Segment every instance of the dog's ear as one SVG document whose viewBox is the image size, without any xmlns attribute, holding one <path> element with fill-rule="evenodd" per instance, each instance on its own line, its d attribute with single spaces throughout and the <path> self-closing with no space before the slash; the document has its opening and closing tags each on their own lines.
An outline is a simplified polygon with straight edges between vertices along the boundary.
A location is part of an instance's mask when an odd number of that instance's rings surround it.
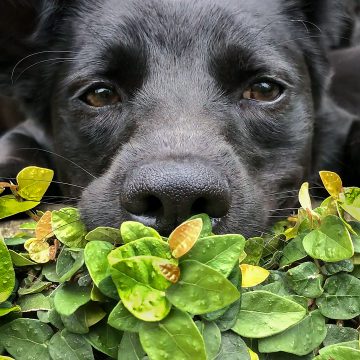
<svg viewBox="0 0 360 360">
<path fill-rule="evenodd" d="M 354 10 L 357 0 L 304 0 L 285 0 L 285 7 L 291 14 L 293 19 L 303 21 L 303 25 L 306 29 L 306 31 L 312 34 L 313 38 L 323 45 L 328 49 L 338 48 L 350 45 L 354 22 Z"/>
<path fill-rule="evenodd" d="M 44 75 L 39 66 L 49 58 L 52 38 L 53 35 L 56 30 L 56 22 L 58 18 L 58 14 L 64 6 L 64 4 L 60 6 L 56 0 L 21 0 L 17 1 L 9 0 L 1 0 L 0 9 L 0 94 L 14 97 L 20 100 L 23 105 L 27 108 L 34 108 L 33 104 L 40 95 L 34 93 L 36 89 L 42 88 L 36 85 L 43 83 L 43 77 Z"/>
</svg>

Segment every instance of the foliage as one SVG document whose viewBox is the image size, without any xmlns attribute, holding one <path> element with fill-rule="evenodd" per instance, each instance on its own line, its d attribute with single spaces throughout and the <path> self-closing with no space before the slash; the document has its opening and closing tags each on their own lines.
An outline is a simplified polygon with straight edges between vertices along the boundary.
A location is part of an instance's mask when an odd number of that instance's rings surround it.
<svg viewBox="0 0 360 360">
<path fill-rule="evenodd" d="M 107 359 L 165 359 L 268 360 L 277 359 L 360 360 L 359 336 L 358 332 L 360 309 L 360 188 L 343 188 L 340 177 L 330 172 L 319 173 L 330 196 L 313 209 L 308 183 L 303 184 L 299 193 L 300 208 L 296 214 L 274 226 L 273 235 L 247 239 L 237 234 L 213 235 L 209 217 L 204 214 L 197 215 L 177 227 L 167 240 L 155 230 L 137 222 L 124 222 L 120 229 L 101 227 L 88 232 L 76 208 L 65 208 L 50 212 L 28 211 L 39 203 L 51 181 L 53 173 L 46 169 L 31 167 L 19 172 L 16 183 L 1 183 L 0 188 L 12 192 L 0 197 L 0 218 L 26 211 L 34 220 L 23 227 L 17 236 L 0 240 L 0 359 Z"/>
</svg>

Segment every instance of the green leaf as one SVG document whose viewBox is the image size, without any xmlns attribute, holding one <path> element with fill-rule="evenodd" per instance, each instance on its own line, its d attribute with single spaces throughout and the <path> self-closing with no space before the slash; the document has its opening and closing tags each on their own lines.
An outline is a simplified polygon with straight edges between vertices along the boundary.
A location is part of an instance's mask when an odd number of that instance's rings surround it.
<svg viewBox="0 0 360 360">
<path fill-rule="evenodd" d="M 89 302 L 90 298 L 91 289 L 86 287 L 81 287 L 72 283 L 68 283 L 58 288 L 55 294 L 54 301 L 54 305 L 57 312 L 62 315 L 68 316 L 72 314 L 81 306 Z"/>
<path fill-rule="evenodd" d="M 132 221 L 126 221 L 121 224 L 120 231 L 121 236 L 122 240 L 125 244 L 146 237 L 155 238 L 159 240 L 162 240 L 161 236 L 160 236 L 156 230 L 150 227 L 148 227 L 138 222 Z"/>
<path fill-rule="evenodd" d="M 340 197 L 340 206 L 349 214 L 355 219 L 360 222 L 360 188 L 352 187 L 347 187 L 349 188 L 344 188 L 344 192 Z"/>
<path fill-rule="evenodd" d="M 36 263 L 24 256 L 26 254 L 17 253 L 14 251 L 10 249 L 9 250 L 9 254 L 10 252 L 11 259 L 14 265 L 15 266 L 19 267 L 36 265 L 38 264 Z"/>
<path fill-rule="evenodd" d="M 354 266 L 351 260 L 343 260 L 343 261 L 331 263 L 325 263 L 321 268 L 322 273 L 325 275 L 329 276 L 342 272 L 351 272 L 354 270 Z"/>
<path fill-rule="evenodd" d="M 152 323 L 144 323 L 140 330 L 140 340 L 143 347 L 151 360 L 162 360 L 168 358 L 175 360 L 206 360 L 205 345 L 200 333 L 192 319 L 188 314 L 177 309 L 173 309 L 167 317 L 160 322 Z"/>
<path fill-rule="evenodd" d="M 12 312 L 20 312 L 21 310 L 22 309 L 18 306 L 14 306 L 10 303 L 9 302 L 5 302 L 0 304 L 0 317 L 4 316 Z"/>
<path fill-rule="evenodd" d="M 359 333 L 356 329 L 348 327 L 340 326 L 332 324 L 328 324 L 327 327 L 327 334 L 325 339 L 323 343 L 325 347 L 326 346 L 327 346 L 344 342 L 353 341 L 358 341 L 359 339 Z"/>
<path fill-rule="evenodd" d="M 350 221 L 349 224 L 355 232 L 357 234 L 351 234 L 352 242 L 353 240 L 354 249 L 355 253 L 360 253 L 360 222 Z M 5 241 L 6 243 L 6 240 Z"/>
<path fill-rule="evenodd" d="M 3 239 L 0 234 L 0 279 L 0 303 L 4 302 L 8 299 L 12 292 L 14 288 L 15 284 L 15 272 L 12 263 L 11 256 Z"/>
<path fill-rule="evenodd" d="M 52 282 L 60 283 L 60 279 L 58 276 L 56 272 L 56 264 L 55 262 L 51 262 L 51 263 L 44 264 L 44 265 L 42 268 L 42 275 L 45 276 L 46 279 Z"/>
<path fill-rule="evenodd" d="M 35 201 L 18 201 L 15 197 L 14 195 L 5 195 L 0 197 L 0 219 L 1 219 L 20 213 L 27 211 L 37 206 L 41 202 Z"/>
<path fill-rule="evenodd" d="M 240 235 L 213 235 L 215 236 L 206 237 L 198 239 L 190 251 L 181 258 L 181 262 L 188 260 L 195 260 L 208 266 L 218 271 L 226 277 L 229 275 L 244 249 L 245 241 L 244 237 Z"/>
<path fill-rule="evenodd" d="M 198 214 L 193 216 L 186 220 L 187 221 L 188 221 L 199 218 L 201 219 L 203 223 L 201 232 L 200 233 L 199 238 L 211 236 L 212 234 L 212 225 L 210 217 L 206 214 L 202 213 L 204 214 Z"/>
<path fill-rule="evenodd" d="M 308 255 L 316 259 L 320 259 L 326 262 L 335 262 L 351 258 L 353 256 L 354 252 L 353 244 L 349 233 L 342 221 L 337 217 L 333 215 L 330 215 L 323 219 L 320 228 L 312 231 L 304 237 L 303 242 L 304 248 Z"/>
<path fill-rule="evenodd" d="M 279 267 L 282 268 L 286 266 L 290 265 L 297 261 L 304 259 L 304 258 L 308 256 L 303 246 L 303 239 L 306 234 L 299 234 L 293 239 L 288 242 L 284 248 L 282 258 L 281 256 Z"/>
<path fill-rule="evenodd" d="M 114 359 L 117 359 L 118 351 L 118 347 L 121 341 L 122 333 L 107 325 L 106 321 L 102 321 L 90 328 L 90 332 L 85 336 L 86 340 L 96 349 L 101 352 L 109 356 Z"/>
<path fill-rule="evenodd" d="M 87 242 L 85 239 L 86 229 L 80 218 L 80 214 L 78 210 L 74 208 L 63 208 L 57 211 L 55 210 L 52 211 L 52 228 L 55 235 L 58 240 L 64 244 L 71 248 L 84 248 Z"/>
<path fill-rule="evenodd" d="M 263 238 L 259 237 L 252 237 L 254 238 L 249 238 L 245 243 L 244 252 L 245 250 L 246 256 L 241 262 L 244 263 L 251 265 L 259 265 L 260 260 L 264 249 L 265 244 L 265 240 Z"/>
<path fill-rule="evenodd" d="M 62 330 L 62 331 L 55 334 L 51 339 L 49 343 L 49 352 L 53 360 L 64 360 L 62 359 L 71 360 L 94 360 L 94 358 L 91 346 L 81 335 L 71 333 L 66 330 Z"/>
<path fill-rule="evenodd" d="M 53 178 L 54 173 L 53 170 L 38 167 L 34 166 L 30 166 L 25 168 L 19 172 L 16 178 L 18 186 L 17 193 L 23 198 L 27 200 L 40 201 L 47 190 Z"/>
<path fill-rule="evenodd" d="M 15 237 L 6 238 L 4 239 L 7 246 L 15 246 L 24 244 L 26 241 L 27 240 L 31 238 L 32 236 L 26 233 L 19 233 L 14 236 Z"/>
<path fill-rule="evenodd" d="M 91 241 L 86 245 L 84 253 L 86 265 L 92 279 L 95 284 L 99 289 L 102 293 L 109 297 L 114 299 L 118 299 L 117 289 L 111 278 L 111 274 L 110 267 L 107 257 L 114 247 L 111 243 L 102 241 Z"/>
<path fill-rule="evenodd" d="M 251 360 L 248 350 L 247 346 L 241 337 L 231 332 L 222 333 L 221 345 L 219 353 L 214 360 Z"/>
<path fill-rule="evenodd" d="M 304 318 L 306 314 L 306 309 L 292 300 L 276 295 L 266 291 L 259 290 L 257 291 L 249 292 L 242 294 L 242 300 L 241 309 L 236 323 L 232 330 L 238 334 L 250 338 L 262 338 L 279 333 L 296 324 Z"/>
<path fill-rule="evenodd" d="M 340 275 L 335 275 L 327 279 L 324 286 L 324 292 L 322 296 L 316 300 L 316 303 L 323 315 L 331 319 L 337 319 L 344 320 L 351 319 L 359 315 L 360 315 L 360 280 L 348 274 L 338 274 Z"/>
<path fill-rule="evenodd" d="M 338 360 L 360 360 L 360 351 L 348 347 L 335 345 L 331 345 L 333 346 L 326 347 L 320 350 L 320 355 L 314 358 L 313 360 L 333 360 L 331 359 Z"/>
<path fill-rule="evenodd" d="M 26 230 L 35 230 L 36 228 L 37 222 L 35 221 L 29 221 L 31 222 L 22 223 L 19 227 L 19 229 Z"/>
<path fill-rule="evenodd" d="M 217 325 L 213 322 L 201 321 L 203 322 L 197 321 L 196 324 L 204 340 L 205 347 L 207 358 L 210 360 L 215 358 L 219 352 L 221 344 L 221 334 L 220 330 Z"/>
<path fill-rule="evenodd" d="M 145 352 L 142 347 L 140 342 L 139 335 L 136 333 L 125 332 L 123 335 L 118 351 L 118 359 L 125 360 L 137 360 L 144 359 L 145 353 Z"/>
<path fill-rule="evenodd" d="M 298 295 L 310 298 L 316 298 L 320 296 L 323 292 L 322 284 L 324 280 L 323 277 L 319 272 L 319 270 L 313 262 L 305 262 L 289 270 L 286 274 L 286 279 L 291 289 Z"/>
<path fill-rule="evenodd" d="M 56 264 L 56 272 L 59 277 L 60 284 L 70 280 L 77 271 L 83 266 L 84 262 L 84 254 L 83 250 L 78 251 L 74 251 L 66 247 L 63 247 L 57 259 Z"/>
<path fill-rule="evenodd" d="M 280 351 L 302 356 L 308 354 L 315 349 L 320 346 L 324 339 L 325 339 L 327 330 L 325 324 L 325 319 L 321 314 L 319 310 L 315 310 L 309 314 L 297 324 L 278 334 L 263 339 L 259 339 L 259 351 L 263 353 L 279 352 Z"/>
<path fill-rule="evenodd" d="M 113 309 L 109 315 L 108 320 L 108 324 L 116 329 L 128 332 L 139 332 L 140 327 L 142 323 L 142 321 L 132 315 L 125 307 L 121 301 L 113 308 Z"/>
<path fill-rule="evenodd" d="M 178 262 L 172 258 L 171 251 L 169 245 L 165 241 L 152 238 L 144 238 L 139 240 L 135 240 L 122 246 L 121 246 L 110 252 L 108 256 L 109 265 L 113 266 L 120 261 L 124 259 L 139 256 L 153 256 L 162 258 L 170 260 L 175 264 Z"/>
<path fill-rule="evenodd" d="M 166 290 L 166 296 L 173 305 L 182 310 L 195 314 L 203 314 L 223 308 L 233 303 L 240 297 L 240 293 L 233 284 L 217 271 L 208 266 L 193 260 L 186 260 L 180 264 L 180 280 L 175 284 Z"/>
<path fill-rule="evenodd" d="M 17 360 L 29 360 L 31 359 L 52 360 L 48 351 L 48 340 L 52 337 L 53 333 L 51 327 L 38 320 L 22 318 L 24 319 L 16 319 L 6 324 L 0 328 L 0 339 L 7 352 Z"/>
<path fill-rule="evenodd" d="M 158 321 L 166 317 L 170 310 L 171 305 L 165 296 L 164 290 L 171 285 L 171 282 L 165 279 L 161 272 L 161 265 L 170 264 L 168 260 L 162 258 L 151 256 L 138 256 L 122 260 L 112 266 L 111 270 L 112 278 L 118 291 L 120 298 L 125 306 L 133 315 L 142 320 L 147 321 Z"/>
<path fill-rule="evenodd" d="M 112 244 L 121 244 L 122 242 L 119 229 L 114 228 L 110 227 L 98 227 L 88 233 L 85 237 L 86 240 L 90 242 L 91 241 L 103 241 L 108 242 Z"/>
<path fill-rule="evenodd" d="M 88 303 L 77 310 L 72 314 L 68 316 L 61 315 L 61 321 L 64 325 L 67 330 L 73 333 L 81 334 L 85 334 L 89 332 L 89 327 L 93 326 L 104 318 L 106 314 L 102 308 L 98 305 L 94 303 Z"/>
<path fill-rule="evenodd" d="M 24 287 L 20 287 L 18 290 L 18 294 L 21 296 L 31 294 L 37 293 L 41 292 L 49 287 L 52 283 L 50 282 L 42 281 L 41 278 L 40 278 Z"/>
<path fill-rule="evenodd" d="M 24 312 L 29 312 L 41 310 L 50 310 L 51 306 L 48 297 L 47 297 L 40 293 L 36 294 L 33 294 L 27 295 L 20 297 L 18 301 L 18 305 L 21 307 L 21 311 Z"/>
</svg>

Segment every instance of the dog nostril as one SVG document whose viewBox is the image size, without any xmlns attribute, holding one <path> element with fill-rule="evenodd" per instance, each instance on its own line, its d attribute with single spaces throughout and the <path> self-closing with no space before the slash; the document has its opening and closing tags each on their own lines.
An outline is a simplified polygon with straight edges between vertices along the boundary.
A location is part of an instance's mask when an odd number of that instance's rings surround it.
<svg viewBox="0 0 360 360">
<path fill-rule="evenodd" d="M 158 197 L 151 195 L 148 196 L 143 199 L 145 206 L 144 208 L 143 215 L 145 215 L 153 217 L 158 216 L 162 213 L 163 207 L 163 205 L 161 201 Z"/>
<path fill-rule="evenodd" d="M 222 199 L 216 198 L 210 198 L 208 199 L 204 197 L 199 197 L 201 198 L 196 199 L 192 205 L 191 208 L 191 214 L 194 215 L 202 213 L 207 213 L 210 217 L 215 218 L 220 218 L 226 215 L 229 209 L 229 204 Z"/>
</svg>

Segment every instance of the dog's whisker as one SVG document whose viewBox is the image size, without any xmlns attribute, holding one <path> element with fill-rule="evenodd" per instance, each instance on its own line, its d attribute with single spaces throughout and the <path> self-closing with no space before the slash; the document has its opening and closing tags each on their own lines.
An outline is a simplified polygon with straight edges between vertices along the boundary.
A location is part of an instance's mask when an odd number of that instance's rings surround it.
<svg viewBox="0 0 360 360">
<path fill-rule="evenodd" d="M 57 153 L 52 151 L 39 148 L 31 147 L 33 148 L 19 148 L 19 150 L 33 150 L 40 151 L 54 155 L 70 163 L 83 171 L 90 176 L 95 179 L 97 179 L 97 177 L 87 170 L 78 164 L 71 160 Z"/>
<path fill-rule="evenodd" d="M 28 66 L 22 71 L 20 73 L 16 78 L 15 80 L 11 80 L 13 85 L 18 81 L 25 72 L 35 66 L 43 63 L 50 62 L 58 60 L 67 61 L 73 61 L 76 59 L 74 58 L 53 58 L 49 59 L 41 60 Z"/>
<path fill-rule="evenodd" d="M 46 51 L 41 51 L 32 53 L 24 57 L 17 62 L 14 66 L 11 73 L 11 81 L 13 81 L 13 79 L 15 71 L 20 64 L 27 59 L 34 56 L 39 55 L 53 53 L 74 53 L 73 51 L 65 50 L 44 50 Z"/>
</svg>

